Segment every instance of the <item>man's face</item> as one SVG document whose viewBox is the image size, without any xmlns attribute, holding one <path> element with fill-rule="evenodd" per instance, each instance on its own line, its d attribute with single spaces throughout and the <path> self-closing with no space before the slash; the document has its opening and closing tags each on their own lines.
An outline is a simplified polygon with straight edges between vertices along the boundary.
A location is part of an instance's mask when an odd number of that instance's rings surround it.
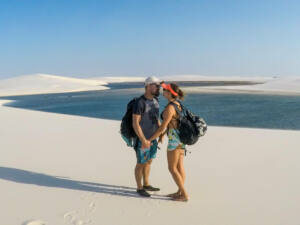
<svg viewBox="0 0 300 225">
<path fill-rule="evenodd" d="M 150 92 L 153 96 L 158 97 L 160 94 L 160 84 L 158 83 L 154 83 L 149 85 Z"/>
</svg>

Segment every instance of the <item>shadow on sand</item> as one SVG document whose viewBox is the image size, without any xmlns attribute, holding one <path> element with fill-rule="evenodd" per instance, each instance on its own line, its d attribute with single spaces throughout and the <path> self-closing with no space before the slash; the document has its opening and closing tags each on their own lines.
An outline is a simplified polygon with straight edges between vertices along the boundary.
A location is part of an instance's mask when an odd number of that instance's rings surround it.
<svg viewBox="0 0 300 225">
<path fill-rule="evenodd" d="M 136 193 L 136 189 L 131 187 L 113 185 L 97 183 L 81 181 L 71 180 L 64 177 L 53 176 L 45 174 L 39 173 L 23 170 L 12 168 L 4 167 L 0 167 L 0 179 L 1 179 L 18 183 L 28 184 L 41 186 L 48 187 L 68 189 L 75 190 L 92 192 L 108 194 L 126 197 L 143 198 Z M 152 195 L 152 199 L 169 200 L 169 199 L 162 196 L 156 195 Z"/>
</svg>

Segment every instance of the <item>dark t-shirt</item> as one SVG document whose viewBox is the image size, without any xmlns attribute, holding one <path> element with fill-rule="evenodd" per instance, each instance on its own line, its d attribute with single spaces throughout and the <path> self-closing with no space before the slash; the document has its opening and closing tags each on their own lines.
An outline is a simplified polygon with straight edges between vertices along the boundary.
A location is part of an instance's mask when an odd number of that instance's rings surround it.
<svg viewBox="0 0 300 225">
<path fill-rule="evenodd" d="M 133 108 L 133 114 L 141 115 L 141 118 L 140 125 L 146 139 L 148 139 L 155 133 L 158 128 L 159 110 L 159 105 L 158 101 L 155 97 L 151 100 L 147 99 L 144 95 L 140 97 L 136 103 Z"/>
</svg>

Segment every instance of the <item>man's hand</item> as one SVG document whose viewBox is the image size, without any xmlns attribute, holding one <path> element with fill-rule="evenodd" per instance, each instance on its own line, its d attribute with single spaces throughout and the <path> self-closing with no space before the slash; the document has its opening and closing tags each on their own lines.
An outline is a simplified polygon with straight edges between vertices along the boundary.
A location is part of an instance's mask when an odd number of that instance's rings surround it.
<svg viewBox="0 0 300 225">
<path fill-rule="evenodd" d="M 150 148 L 151 144 L 152 143 L 148 140 L 144 140 L 143 142 L 142 140 L 142 144 L 141 149 L 144 150 L 142 149 L 146 149 Z"/>
</svg>

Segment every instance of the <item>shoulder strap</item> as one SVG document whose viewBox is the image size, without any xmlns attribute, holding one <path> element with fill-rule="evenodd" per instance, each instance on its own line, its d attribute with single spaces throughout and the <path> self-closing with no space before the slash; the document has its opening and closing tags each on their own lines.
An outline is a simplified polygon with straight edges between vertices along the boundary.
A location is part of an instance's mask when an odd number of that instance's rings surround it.
<svg viewBox="0 0 300 225">
<path fill-rule="evenodd" d="M 178 105 L 173 102 L 168 103 L 172 105 L 173 105 L 177 113 L 181 118 L 182 116 L 182 111 L 180 111 L 178 107 Z M 179 103 L 181 106 L 182 110 L 183 110 L 181 103 L 179 101 Z"/>
<path fill-rule="evenodd" d="M 139 101 L 142 100 L 143 102 L 144 108 L 142 114 L 144 114 L 146 106 L 145 101 L 147 100 L 145 96 L 144 95 L 140 95 L 142 96 L 136 98 L 136 103 L 137 105 Z"/>
</svg>

